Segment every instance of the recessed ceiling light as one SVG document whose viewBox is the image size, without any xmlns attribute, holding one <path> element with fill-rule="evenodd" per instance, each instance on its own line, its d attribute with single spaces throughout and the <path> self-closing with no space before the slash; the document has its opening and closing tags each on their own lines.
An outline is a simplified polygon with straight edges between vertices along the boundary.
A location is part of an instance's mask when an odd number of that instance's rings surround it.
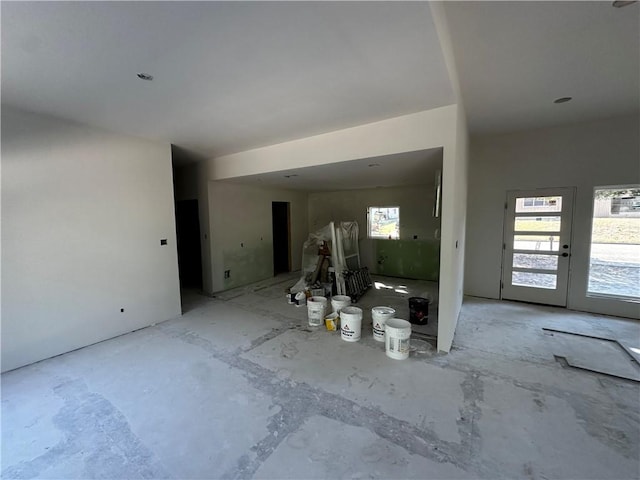
<svg viewBox="0 0 640 480">
<path fill-rule="evenodd" d="M 572 100 L 572 97 L 562 97 L 557 99 L 552 103 L 559 104 L 568 102 Z"/>
<path fill-rule="evenodd" d="M 628 6 L 632 4 L 637 3 L 637 0 L 624 1 L 622 0 L 616 0 L 618 1 L 613 1 L 612 6 L 616 8 L 622 8 Z"/>
<path fill-rule="evenodd" d="M 137 73 L 137 77 L 142 80 L 151 81 L 152 81 L 154 77 L 151 75 L 144 73 L 140 72 L 142 73 Z"/>
</svg>

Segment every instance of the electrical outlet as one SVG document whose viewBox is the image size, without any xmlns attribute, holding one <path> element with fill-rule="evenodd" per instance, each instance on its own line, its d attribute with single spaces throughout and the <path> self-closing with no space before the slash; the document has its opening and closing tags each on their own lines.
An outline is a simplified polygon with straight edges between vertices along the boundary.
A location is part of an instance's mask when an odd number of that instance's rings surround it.
<svg viewBox="0 0 640 480">
<path fill-rule="evenodd" d="M 167 245 L 167 239 L 161 239 L 160 242 L 161 245 L 163 246 Z"/>
<path fill-rule="evenodd" d="M 224 274 L 224 278 L 226 279 L 230 278 L 230 270 L 225 270 Z"/>
</svg>

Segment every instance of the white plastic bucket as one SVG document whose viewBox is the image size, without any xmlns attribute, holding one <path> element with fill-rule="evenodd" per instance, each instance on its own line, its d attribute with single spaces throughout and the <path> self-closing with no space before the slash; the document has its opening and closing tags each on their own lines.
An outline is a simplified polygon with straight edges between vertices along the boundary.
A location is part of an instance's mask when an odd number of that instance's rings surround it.
<svg viewBox="0 0 640 480">
<path fill-rule="evenodd" d="M 324 320 L 326 311 L 327 299 L 321 296 L 313 296 L 307 299 L 308 316 L 308 320 L 309 326 L 320 326 L 324 324 Z"/>
<path fill-rule="evenodd" d="M 373 336 L 374 340 L 381 342 L 385 342 L 385 325 L 386 321 L 394 317 L 395 313 L 394 308 L 383 306 L 372 307 L 371 312 L 372 316 Z"/>
<path fill-rule="evenodd" d="M 409 354 L 410 345 L 411 325 L 408 321 L 395 318 L 387 320 L 385 324 L 385 350 L 388 357 L 401 360 L 408 358 Z"/>
<path fill-rule="evenodd" d="M 362 318 L 363 314 L 362 309 L 354 306 L 346 306 L 341 309 L 340 314 L 341 336 L 342 340 L 350 342 L 355 342 L 360 340 L 361 336 Z"/>
<path fill-rule="evenodd" d="M 336 295 L 331 298 L 331 303 L 333 311 L 339 313 L 342 308 L 346 307 L 351 305 L 351 299 L 349 296 L 341 295 Z"/>
</svg>

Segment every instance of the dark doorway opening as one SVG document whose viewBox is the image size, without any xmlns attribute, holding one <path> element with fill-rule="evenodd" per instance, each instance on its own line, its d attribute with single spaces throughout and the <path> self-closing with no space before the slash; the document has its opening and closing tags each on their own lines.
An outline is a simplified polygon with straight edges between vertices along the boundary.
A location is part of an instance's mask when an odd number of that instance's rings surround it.
<svg viewBox="0 0 640 480">
<path fill-rule="evenodd" d="M 291 272 L 290 230 L 290 206 L 289 202 L 272 202 L 273 260 L 274 258 L 274 276 L 280 273 Z"/>
<path fill-rule="evenodd" d="M 181 288 L 195 288 L 202 289 L 202 272 L 198 200 L 184 200 L 176 202 L 176 219 L 177 247 L 180 284 Z"/>
</svg>

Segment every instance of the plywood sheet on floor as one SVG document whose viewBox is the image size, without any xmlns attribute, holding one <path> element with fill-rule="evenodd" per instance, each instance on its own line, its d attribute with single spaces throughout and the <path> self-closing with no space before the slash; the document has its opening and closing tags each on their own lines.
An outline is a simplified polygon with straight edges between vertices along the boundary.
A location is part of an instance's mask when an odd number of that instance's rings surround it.
<svg viewBox="0 0 640 480">
<path fill-rule="evenodd" d="M 601 373 L 618 377 L 640 381 L 640 365 L 617 342 L 609 340 L 589 337 L 554 331 L 547 331 L 546 335 L 551 345 L 555 356 L 565 358 L 569 366 Z"/>
</svg>

